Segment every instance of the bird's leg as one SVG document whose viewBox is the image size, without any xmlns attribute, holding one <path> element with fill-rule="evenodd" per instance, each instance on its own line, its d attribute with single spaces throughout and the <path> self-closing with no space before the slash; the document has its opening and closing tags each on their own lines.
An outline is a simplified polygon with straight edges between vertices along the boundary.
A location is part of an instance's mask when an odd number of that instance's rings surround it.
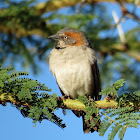
<svg viewBox="0 0 140 140">
<path fill-rule="evenodd" d="M 68 96 L 59 96 L 55 99 L 58 101 L 62 101 L 64 99 L 72 99 Z"/>
<path fill-rule="evenodd" d="M 63 99 L 72 99 L 70 97 L 65 95 L 66 96 L 62 96 Z"/>
<path fill-rule="evenodd" d="M 62 101 L 63 100 L 63 96 L 61 97 L 59 96 L 55 99 L 58 101 Z"/>
<path fill-rule="evenodd" d="M 70 99 L 70 97 L 66 96 L 61 96 L 63 97 L 58 96 L 57 98 L 57 102 L 58 104 L 62 103 L 64 99 Z M 66 109 L 62 108 L 62 112 L 65 116 L 66 114 Z"/>
</svg>

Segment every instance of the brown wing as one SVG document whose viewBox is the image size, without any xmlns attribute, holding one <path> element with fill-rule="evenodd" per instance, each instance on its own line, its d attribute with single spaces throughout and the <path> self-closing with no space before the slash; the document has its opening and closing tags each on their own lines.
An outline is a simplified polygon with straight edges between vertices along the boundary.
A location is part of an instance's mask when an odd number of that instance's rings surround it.
<svg viewBox="0 0 140 140">
<path fill-rule="evenodd" d="M 101 84 L 100 79 L 100 75 L 97 63 L 97 61 L 95 61 L 93 65 L 92 63 L 92 70 L 94 82 L 94 89 L 93 96 L 95 100 L 100 100 L 101 99 L 101 95 L 99 95 L 99 93 L 101 90 Z"/>
</svg>

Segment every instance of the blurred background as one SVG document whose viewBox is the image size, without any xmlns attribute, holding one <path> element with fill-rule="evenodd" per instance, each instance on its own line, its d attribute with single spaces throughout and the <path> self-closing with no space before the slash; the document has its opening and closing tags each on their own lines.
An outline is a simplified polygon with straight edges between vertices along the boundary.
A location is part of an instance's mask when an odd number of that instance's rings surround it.
<svg viewBox="0 0 140 140">
<path fill-rule="evenodd" d="M 140 1 L 138 0 L 129 1 L 125 0 L 71 0 L 72 1 L 66 0 L 0 0 L 0 64 L 2 67 L 13 66 L 16 71 L 26 71 L 30 72 L 29 78 L 35 79 L 52 89 L 52 93 L 56 93 L 61 96 L 59 89 L 52 75 L 49 71 L 48 61 L 50 52 L 54 45 L 54 43 L 48 40 L 48 36 L 54 34 L 61 29 L 68 26 L 78 29 L 86 33 L 89 38 L 98 57 L 98 63 L 101 75 L 102 85 L 102 89 L 111 86 L 113 82 L 123 77 L 127 82 L 120 91 L 120 95 L 126 92 L 132 92 L 140 89 L 140 6 Z M 6 107 L 0 106 L 0 127 L 1 139 L 10 140 L 8 139 L 17 140 L 28 139 L 32 140 L 43 139 L 59 139 L 63 140 L 78 139 L 84 140 L 89 138 L 92 139 L 103 140 L 107 139 L 107 134 L 103 137 L 98 136 L 97 131 L 93 134 L 83 134 L 82 129 L 82 120 L 73 115 L 72 111 L 66 111 L 67 115 L 63 115 L 60 109 L 57 111 L 57 115 L 65 121 L 62 122 L 66 123 L 66 128 L 62 129 L 50 122 L 44 121 L 40 124 L 38 123 L 36 127 L 33 127 L 32 120 L 23 117 L 20 112 L 9 104 Z M 140 135 L 139 129 L 127 129 L 124 139 L 128 140 L 133 138 L 138 139 Z M 118 140 L 118 137 L 114 138 Z"/>
</svg>

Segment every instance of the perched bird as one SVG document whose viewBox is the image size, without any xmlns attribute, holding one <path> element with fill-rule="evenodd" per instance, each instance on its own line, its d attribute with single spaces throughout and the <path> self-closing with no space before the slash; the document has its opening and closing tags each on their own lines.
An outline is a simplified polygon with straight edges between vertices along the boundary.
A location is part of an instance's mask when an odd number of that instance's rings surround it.
<svg viewBox="0 0 140 140">
<path fill-rule="evenodd" d="M 50 71 L 52 72 L 56 79 L 58 85 L 62 94 L 62 95 L 67 96 L 73 99 L 79 98 L 77 97 L 86 95 L 89 96 L 95 100 L 100 100 L 101 96 L 98 93 L 101 91 L 100 78 L 99 72 L 97 64 L 97 59 L 95 53 L 89 40 L 86 35 L 82 32 L 70 27 L 65 27 L 59 31 L 54 35 L 49 36 L 49 39 L 52 39 L 56 43 L 50 54 L 49 61 Z M 74 112 L 76 116 L 80 117 L 82 114 L 83 120 L 83 131 L 86 133 L 93 132 L 98 130 L 100 123 L 100 119 L 96 124 L 96 125 L 91 128 L 90 127 L 90 123 L 94 121 L 92 117 L 96 117 L 96 114 L 93 114 L 89 121 L 85 123 L 84 115 L 85 114 L 77 111 L 72 111 Z"/>
</svg>

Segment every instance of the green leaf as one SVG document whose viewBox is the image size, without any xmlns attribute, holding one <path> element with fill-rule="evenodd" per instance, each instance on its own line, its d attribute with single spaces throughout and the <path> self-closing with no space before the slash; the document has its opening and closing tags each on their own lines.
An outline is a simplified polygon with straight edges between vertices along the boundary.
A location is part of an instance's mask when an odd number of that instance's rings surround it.
<svg viewBox="0 0 140 140">
<path fill-rule="evenodd" d="M 117 80 L 114 84 L 113 82 L 113 87 L 110 87 L 103 90 L 98 94 L 106 96 L 109 94 L 112 95 L 117 95 L 118 97 L 118 93 L 117 92 L 119 89 L 120 88 L 123 86 L 125 82 L 124 79 L 119 79 L 121 80 Z"/>
<path fill-rule="evenodd" d="M 116 123 L 112 126 L 111 134 L 110 132 L 108 135 L 108 140 L 113 140 L 116 135 L 122 126 Z"/>
<path fill-rule="evenodd" d="M 105 132 L 108 130 L 111 125 L 112 125 L 113 121 L 109 121 L 106 117 L 107 120 L 105 122 L 105 118 L 101 123 L 101 124 L 100 128 L 98 132 L 99 132 L 99 136 L 104 136 Z"/>
<path fill-rule="evenodd" d="M 120 90 L 118 89 L 121 88 L 124 84 L 126 81 L 123 79 L 119 79 L 121 80 L 117 80 L 113 85 L 113 86 L 116 90 Z"/>
<path fill-rule="evenodd" d="M 22 89 L 18 92 L 17 96 L 18 95 L 19 100 L 24 99 L 32 99 L 31 93 L 30 93 L 29 89 L 21 88 Z"/>
<path fill-rule="evenodd" d="M 17 96 L 18 94 L 18 99 L 20 100 L 25 98 L 25 89 L 22 88 L 18 93 Z"/>
<path fill-rule="evenodd" d="M 122 140 L 123 140 L 124 135 L 126 131 L 127 127 L 122 127 L 120 131 L 119 132 L 119 139 Z"/>
<path fill-rule="evenodd" d="M 0 80 L 0 88 L 3 88 L 4 86 L 4 82 L 3 84 L 2 80 Z"/>
<path fill-rule="evenodd" d="M 43 113 L 48 117 L 46 118 L 51 119 L 52 118 L 52 114 L 45 108 L 43 108 Z"/>
</svg>

